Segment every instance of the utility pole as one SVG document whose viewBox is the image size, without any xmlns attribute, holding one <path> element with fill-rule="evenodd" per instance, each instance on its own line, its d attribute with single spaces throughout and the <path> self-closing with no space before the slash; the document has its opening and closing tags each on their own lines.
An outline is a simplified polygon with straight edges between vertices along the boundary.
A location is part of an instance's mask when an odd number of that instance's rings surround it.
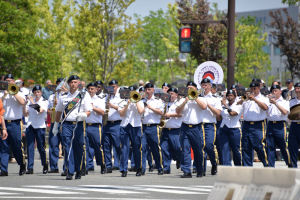
<svg viewBox="0 0 300 200">
<path fill-rule="evenodd" d="M 234 75 L 235 54 L 235 48 L 234 44 L 235 38 L 235 0 L 228 0 L 228 37 L 227 56 L 227 88 L 229 88 L 233 85 L 235 80 Z"/>
</svg>

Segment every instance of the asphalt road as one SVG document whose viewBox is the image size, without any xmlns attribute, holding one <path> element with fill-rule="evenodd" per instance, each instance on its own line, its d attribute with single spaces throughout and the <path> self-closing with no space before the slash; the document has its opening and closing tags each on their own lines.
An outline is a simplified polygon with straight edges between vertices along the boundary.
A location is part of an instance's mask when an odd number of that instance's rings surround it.
<svg viewBox="0 0 300 200">
<path fill-rule="evenodd" d="M 171 174 L 157 175 L 157 171 L 149 172 L 144 176 L 136 177 L 134 172 L 129 172 L 127 177 L 123 178 L 119 171 L 113 171 L 113 173 L 101 175 L 99 166 L 94 171 L 78 180 L 74 180 L 68 181 L 59 174 L 42 174 L 42 168 L 39 160 L 35 160 L 34 174 L 18 176 L 19 166 L 15 163 L 9 163 L 9 176 L 5 177 L 0 177 L 0 199 L 92 199 L 90 200 L 105 199 L 136 200 L 141 199 L 145 200 L 154 199 L 192 199 L 203 200 L 207 198 L 216 180 L 216 176 L 210 175 L 210 165 L 208 168 L 208 172 L 206 176 L 198 179 L 194 174 L 193 178 L 180 178 L 182 172 L 173 165 Z M 60 160 L 60 166 L 62 166 L 62 161 Z"/>
<path fill-rule="evenodd" d="M 113 173 L 101 175 L 99 166 L 94 171 L 78 180 L 74 180 L 68 181 L 59 174 L 42 174 L 42 168 L 39 160 L 35 160 L 34 174 L 18 176 L 19 166 L 15 163 L 9 163 L 9 176 L 5 177 L 0 177 L 0 199 L 59 199 L 63 200 L 67 199 L 100 200 L 156 200 L 163 199 L 167 200 L 176 199 L 191 199 L 204 200 L 208 198 L 209 194 L 217 180 L 218 175 L 213 176 L 209 174 L 211 167 L 208 161 L 208 171 L 206 176 L 198 179 L 194 173 L 192 178 L 180 178 L 182 172 L 175 168 L 175 164 L 172 165 L 172 170 L 171 174 L 157 175 L 157 171 L 151 172 L 147 172 L 145 176 L 136 177 L 134 172 L 129 172 L 127 177 L 123 178 L 119 171 L 113 171 Z M 276 168 L 286 168 L 284 161 L 276 161 Z M 259 162 L 255 162 L 253 166 L 261 168 L 264 166 Z M 59 166 L 62 166 L 62 160 L 59 160 Z"/>
</svg>

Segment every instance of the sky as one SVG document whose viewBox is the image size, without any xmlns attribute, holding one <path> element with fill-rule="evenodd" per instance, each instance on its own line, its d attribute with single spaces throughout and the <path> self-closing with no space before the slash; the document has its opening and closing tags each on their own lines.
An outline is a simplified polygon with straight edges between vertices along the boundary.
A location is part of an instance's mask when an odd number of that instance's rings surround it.
<svg viewBox="0 0 300 200">
<path fill-rule="evenodd" d="M 128 9 L 126 13 L 131 16 L 135 13 L 140 15 L 143 17 L 148 15 L 150 10 L 155 11 L 161 9 L 166 10 L 167 8 L 168 3 L 174 3 L 177 1 L 175 0 L 136 0 Z M 241 12 L 258 10 L 287 7 L 288 6 L 281 3 L 282 0 L 236 0 L 236 12 Z M 228 2 L 228 0 L 208 0 L 208 2 L 213 3 L 217 3 L 220 10 L 227 10 Z"/>
</svg>

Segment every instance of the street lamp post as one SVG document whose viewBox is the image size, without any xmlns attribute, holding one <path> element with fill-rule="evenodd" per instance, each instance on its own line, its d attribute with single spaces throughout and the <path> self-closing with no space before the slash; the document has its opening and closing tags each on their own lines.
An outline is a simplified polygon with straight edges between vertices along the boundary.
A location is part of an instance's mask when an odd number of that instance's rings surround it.
<svg viewBox="0 0 300 200">
<path fill-rule="evenodd" d="M 228 39 L 227 58 L 227 88 L 230 88 L 234 83 L 234 69 L 235 57 L 235 53 L 234 49 L 235 49 L 234 43 L 235 37 L 235 0 L 228 0 Z"/>
</svg>

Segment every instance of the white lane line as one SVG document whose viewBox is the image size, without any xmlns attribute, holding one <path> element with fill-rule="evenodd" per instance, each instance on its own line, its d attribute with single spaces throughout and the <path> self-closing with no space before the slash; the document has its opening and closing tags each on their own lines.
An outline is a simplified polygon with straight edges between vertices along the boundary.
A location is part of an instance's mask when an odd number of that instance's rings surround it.
<svg viewBox="0 0 300 200">
<path fill-rule="evenodd" d="M 72 194 L 86 194 L 84 193 L 76 192 L 72 192 L 56 190 L 37 189 L 25 188 L 6 187 L 0 187 L 0 190 L 10 191 L 14 191 L 29 192 L 36 193 L 53 194 L 67 195 Z"/>
<path fill-rule="evenodd" d="M 65 197 L 63 196 L 59 197 L 55 196 L 49 197 L 51 196 L 47 197 L 27 196 L 9 196 L 5 197 L 0 196 L 0 199 L 60 199 L 77 200 L 79 199 L 84 200 L 174 200 L 172 199 L 154 199 L 136 198 L 110 198 L 92 197 Z M 185 199 L 180 199 L 183 200 Z"/>
<path fill-rule="evenodd" d="M 144 192 L 135 191 L 123 190 L 123 188 L 119 188 L 114 186 L 107 185 L 109 186 L 97 185 L 87 186 L 83 187 L 77 186 L 73 187 L 65 186 L 57 186 L 46 185 L 42 186 L 31 186 L 29 187 L 43 188 L 52 189 L 71 190 L 81 191 L 90 192 L 101 192 L 115 194 L 143 194 Z"/>
<path fill-rule="evenodd" d="M 20 193 L 10 193 L 4 192 L 0 192 L 0 195 L 18 195 Z"/>
<path fill-rule="evenodd" d="M 159 185 L 141 185 L 139 186 L 145 187 L 160 188 L 171 189 L 175 189 L 186 190 L 191 191 L 206 192 L 211 192 L 211 189 L 199 188 L 195 188 L 192 186 L 188 187 L 190 186 L 186 187 L 175 186 Z"/>
<path fill-rule="evenodd" d="M 151 188 L 150 187 L 146 188 L 140 187 L 142 188 L 142 190 L 154 192 L 168 193 L 175 194 L 206 194 L 208 193 L 203 193 L 197 192 L 177 190 L 168 189 L 164 189 L 154 188 L 155 187 Z"/>
<path fill-rule="evenodd" d="M 199 185 L 201 186 L 193 186 L 193 187 L 206 188 L 214 188 L 214 186 L 203 186 Z"/>
</svg>

